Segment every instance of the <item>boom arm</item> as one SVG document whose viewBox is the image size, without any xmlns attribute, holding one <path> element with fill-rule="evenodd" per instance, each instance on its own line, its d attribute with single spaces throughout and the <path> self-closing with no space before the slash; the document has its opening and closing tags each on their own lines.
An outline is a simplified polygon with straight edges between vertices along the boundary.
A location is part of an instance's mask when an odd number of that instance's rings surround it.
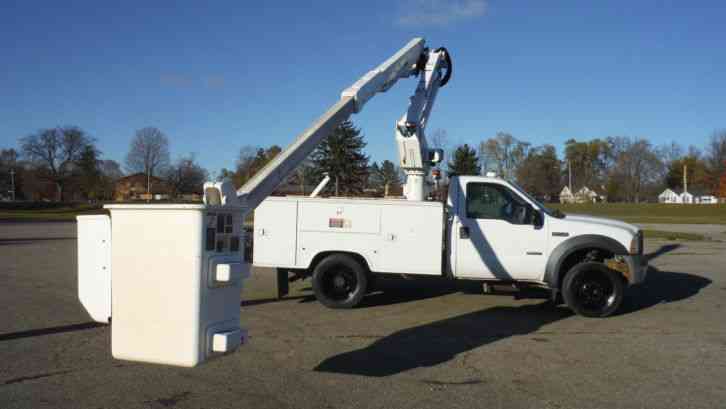
<svg viewBox="0 0 726 409">
<path fill-rule="evenodd" d="M 436 97 L 440 87 L 446 85 L 452 73 L 452 64 L 446 49 L 441 48 L 428 54 L 425 67 L 421 76 L 415 93 L 412 97 L 407 113 L 397 122 L 395 134 L 399 152 L 399 162 L 407 177 L 404 193 L 408 200 L 420 201 L 425 199 L 427 192 L 425 178 L 429 166 L 438 164 L 443 158 L 443 152 L 439 150 L 429 150 L 425 136 L 425 129 Z M 441 72 L 445 67 L 446 73 Z"/>
<path fill-rule="evenodd" d="M 384 92 L 391 88 L 399 79 L 418 74 L 424 70 L 424 64 L 428 68 L 427 60 L 430 54 L 434 55 L 438 53 L 428 53 L 422 38 L 415 38 L 386 61 L 366 74 L 351 86 L 342 92 L 340 100 L 331 107 L 307 129 L 303 132 L 284 150 L 259 171 L 236 192 L 236 198 L 234 198 L 228 187 L 217 185 L 223 199 L 218 200 L 235 201 L 249 211 L 255 208 L 274 191 L 277 186 L 312 152 L 319 143 L 352 114 L 360 112 L 367 101 L 379 92 Z M 430 109 L 430 104 L 424 104 L 416 123 L 424 123 Z M 205 201 L 212 198 L 207 193 L 209 184 L 205 184 Z M 435 91 L 428 90 L 426 94 L 435 96 Z M 421 146 L 425 148 L 425 141 Z"/>
<path fill-rule="evenodd" d="M 417 64 L 424 50 L 424 40 L 420 37 L 411 41 L 404 47 L 378 67 L 370 71 L 343 92 L 339 101 L 331 107 L 306 130 L 297 137 L 295 141 L 273 159 L 237 191 L 238 198 L 242 205 L 248 209 L 253 209 L 274 191 L 277 186 L 310 154 L 319 143 L 352 114 L 360 112 L 367 101 L 377 93 L 384 92 L 393 86 L 399 79 L 407 77 L 418 72 Z"/>
<path fill-rule="evenodd" d="M 273 192 L 275 188 L 285 180 L 294 170 L 314 149 L 321 141 L 333 131 L 335 127 L 348 118 L 355 110 L 355 98 L 350 96 L 342 98 L 331 107 L 306 130 L 302 133 L 284 150 L 276 156 L 269 162 L 236 192 L 241 205 L 250 211 L 255 208 Z"/>
</svg>

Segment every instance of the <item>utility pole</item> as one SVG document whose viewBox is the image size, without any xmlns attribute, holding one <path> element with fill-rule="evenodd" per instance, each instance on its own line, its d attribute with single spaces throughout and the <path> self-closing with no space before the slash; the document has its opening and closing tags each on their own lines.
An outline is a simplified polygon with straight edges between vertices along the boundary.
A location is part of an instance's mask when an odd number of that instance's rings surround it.
<svg viewBox="0 0 726 409">
<path fill-rule="evenodd" d="M 151 198 L 150 187 L 150 171 L 147 170 L 147 202 L 149 202 Z"/>
<path fill-rule="evenodd" d="M 571 161 L 568 160 L 568 186 L 571 193 L 572 191 L 572 176 L 571 165 Z"/>
<path fill-rule="evenodd" d="M 15 192 L 15 188 L 14 177 L 15 173 L 14 169 L 11 169 L 10 171 L 11 181 L 11 185 L 12 201 L 15 201 L 15 196 L 16 198 Z"/>
</svg>

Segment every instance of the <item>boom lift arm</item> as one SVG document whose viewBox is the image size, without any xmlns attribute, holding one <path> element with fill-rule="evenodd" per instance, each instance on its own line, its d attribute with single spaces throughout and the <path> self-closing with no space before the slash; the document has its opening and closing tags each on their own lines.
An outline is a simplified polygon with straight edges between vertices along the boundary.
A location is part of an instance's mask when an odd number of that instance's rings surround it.
<svg viewBox="0 0 726 409">
<path fill-rule="evenodd" d="M 319 143 L 352 114 L 361 112 L 366 102 L 378 93 L 388 91 L 399 79 L 420 74 L 421 78 L 407 113 L 397 124 L 396 137 L 399 142 L 401 165 L 406 171 L 415 188 L 407 188 L 409 200 L 423 200 L 424 175 L 428 166 L 441 160 L 441 152 L 429 153 L 423 132 L 439 87 L 446 84 L 451 74 L 451 62 L 445 49 L 441 48 L 433 52 L 424 47 L 424 38 L 415 38 L 386 61 L 368 73 L 342 92 L 340 100 L 331 107 L 285 149 L 258 172 L 234 194 L 228 184 L 205 184 L 205 202 L 235 202 L 250 211 L 257 207 L 310 154 Z M 441 76 L 443 67 L 447 69 L 446 76 Z M 215 195 L 216 188 L 222 196 Z"/>
<path fill-rule="evenodd" d="M 444 158 L 442 149 L 429 150 L 425 136 L 425 129 L 439 88 L 445 85 L 449 81 L 452 71 L 452 63 L 446 48 L 440 48 L 435 51 L 429 53 L 415 93 L 411 100 L 407 113 L 397 122 L 395 132 L 399 150 L 399 162 L 407 177 L 404 193 L 408 200 L 420 201 L 425 199 L 428 193 L 425 178 L 429 166 L 435 166 Z M 441 73 L 445 67 L 446 73 Z"/>
</svg>

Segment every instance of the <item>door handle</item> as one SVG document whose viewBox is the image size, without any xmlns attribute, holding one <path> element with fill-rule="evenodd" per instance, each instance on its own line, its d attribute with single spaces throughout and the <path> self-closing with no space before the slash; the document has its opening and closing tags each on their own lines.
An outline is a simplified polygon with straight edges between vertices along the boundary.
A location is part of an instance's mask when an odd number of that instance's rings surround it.
<svg viewBox="0 0 726 409">
<path fill-rule="evenodd" d="M 470 237 L 470 232 L 469 227 L 465 226 L 461 226 L 459 229 L 459 237 L 462 239 L 469 239 Z"/>
</svg>

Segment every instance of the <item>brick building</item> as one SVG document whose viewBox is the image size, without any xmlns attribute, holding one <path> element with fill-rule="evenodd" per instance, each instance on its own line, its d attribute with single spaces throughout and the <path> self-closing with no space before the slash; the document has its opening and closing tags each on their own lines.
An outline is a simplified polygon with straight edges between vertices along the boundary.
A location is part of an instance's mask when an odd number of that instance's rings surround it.
<svg viewBox="0 0 726 409">
<path fill-rule="evenodd" d="M 146 173 L 138 173 L 120 178 L 115 182 L 114 193 L 113 197 L 115 201 L 156 200 L 169 199 L 170 188 L 162 179 L 152 176 L 147 179 Z M 149 188 L 149 194 L 147 194 L 147 183 Z"/>
</svg>

